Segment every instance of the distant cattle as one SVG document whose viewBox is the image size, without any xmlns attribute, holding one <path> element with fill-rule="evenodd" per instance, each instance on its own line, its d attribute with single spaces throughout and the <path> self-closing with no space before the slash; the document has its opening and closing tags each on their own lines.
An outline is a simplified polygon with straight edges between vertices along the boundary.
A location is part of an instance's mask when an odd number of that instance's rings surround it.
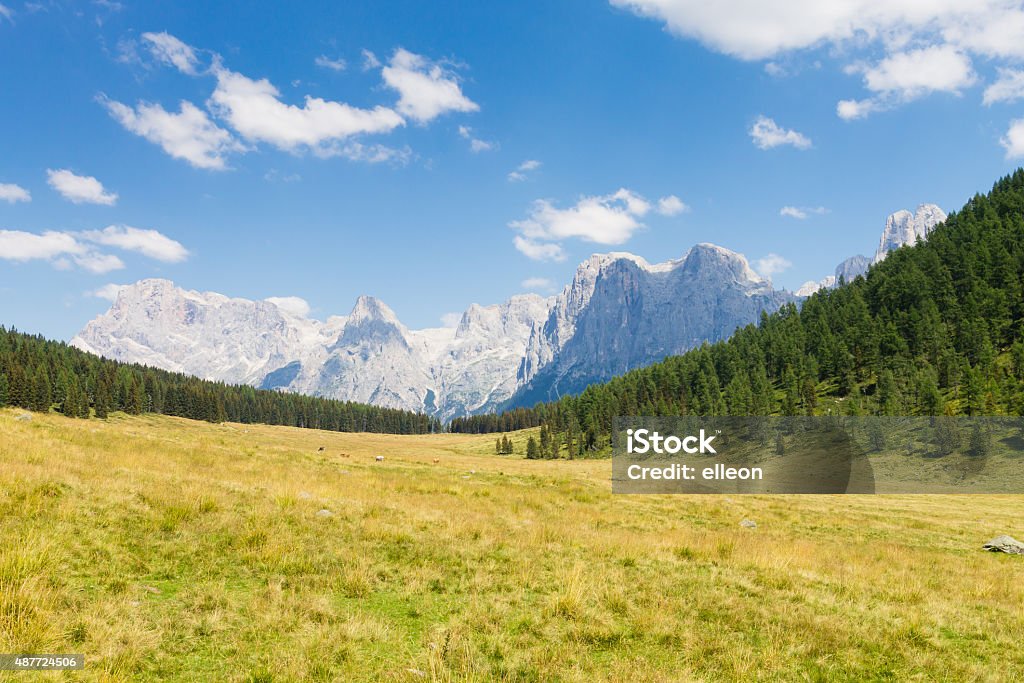
<svg viewBox="0 0 1024 683">
<path fill-rule="evenodd" d="M 438 464 L 440 461 L 440 459 L 438 458 L 434 458 L 433 461 L 434 464 Z"/>
<path fill-rule="evenodd" d="M 320 453 L 325 452 L 326 448 L 323 446 L 322 446 L 318 448 L 318 453 Z"/>
<path fill-rule="evenodd" d="M 384 456 L 380 455 L 379 455 L 375 457 L 376 462 L 383 462 L 384 460 Z"/>
<path fill-rule="evenodd" d="M 340 453 L 340 457 L 344 458 L 348 458 L 350 457 L 349 454 L 345 453 Z"/>
</svg>

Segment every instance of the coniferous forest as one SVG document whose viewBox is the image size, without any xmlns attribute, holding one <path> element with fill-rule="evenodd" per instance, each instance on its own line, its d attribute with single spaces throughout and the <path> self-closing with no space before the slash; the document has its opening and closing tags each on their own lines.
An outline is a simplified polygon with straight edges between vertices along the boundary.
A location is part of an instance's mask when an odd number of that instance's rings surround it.
<svg viewBox="0 0 1024 683">
<path fill-rule="evenodd" d="M 537 446 L 541 456 L 580 456 L 608 446 L 614 416 L 879 414 L 884 415 L 1024 415 L 1024 169 L 997 181 L 989 195 L 977 195 L 934 230 L 926 241 L 894 251 L 866 275 L 812 295 L 800 306 L 790 305 L 736 332 L 729 340 L 701 347 L 584 390 L 580 395 L 501 414 L 459 418 L 450 424 L 451 431 L 479 433 L 543 425 L 546 450 Z"/>
<path fill-rule="evenodd" d="M 419 413 L 300 395 L 261 390 L 248 386 L 229 385 L 133 364 L 124 364 L 92 355 L 62 343 L 0 327 L 0 407 L 8 405 L 36 411 L 56 410 L 68 416 L 80 418 L 106 418 L 110 412 L 121 411 L 129 414 L 156 413 L 214 422 L 263 423 L 330 430 L 409 434 L 429 433 L 441 429 L 437 420 Z"/>
</svg>

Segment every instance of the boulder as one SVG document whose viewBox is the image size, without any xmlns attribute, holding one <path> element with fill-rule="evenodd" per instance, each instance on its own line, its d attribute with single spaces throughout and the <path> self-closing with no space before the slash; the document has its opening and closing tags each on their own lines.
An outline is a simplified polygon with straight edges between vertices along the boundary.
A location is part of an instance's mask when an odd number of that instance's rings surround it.
<svg viewBox="0 0 1024 683">
<path fill-rule="evenodd" d="M 740 522 L 741 527 L 753 529 L 757 527 L 757 525 L 755 521 L 749 519 L 745 519 Z"/>
<path fill-rule="evenodd" d="M 994 538 L 983 545 L 983 548 L 992 552 L 1001 552 L 1011 554 L 1024 554 L 1024 543 L 1021 542 L 1008 535 L 1001 535 Z"/>
</svg>

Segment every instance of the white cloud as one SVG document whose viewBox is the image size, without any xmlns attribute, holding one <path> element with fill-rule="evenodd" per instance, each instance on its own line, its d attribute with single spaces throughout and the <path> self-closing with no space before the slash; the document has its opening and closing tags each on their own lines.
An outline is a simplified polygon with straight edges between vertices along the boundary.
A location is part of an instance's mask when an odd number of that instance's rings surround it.
<svg viewBox="0 0 1024 683">
<path fill-rule="evenodd" d="M 155 33 L 148 32 L 142 34 L 142 38 L 155 58 L 164 63 L 173 66 L 183 73 L 193 75 L 197 73 L 196 68 L 199 62 L 198 58 L 194 49 L 177 38 L 165 32 Z"/>
<path fill-rule="evenodd" d="M 844 70 L 848 73 L 862 73 L 865 88 L 877 94 L 873 97 L 861 100 L 842 100 L 837 103 L 837 115 L 844 120 L 852 120 L 866 117 L 870 113 L 882 111 L 936 92 L 943 92 L 959 95 L 963 89 L 972 86 L 977 80 L 970 58 L 965 53 L 950 45 L 935 45 L 891 54 L 873 66 L 862 64 L 851 65 Z"/>
<path fill-rule="evenodd" d="M 324 68 L 334 71 L 339 72 L 343 71 L 347 68 L 347 64 L 345 60 L 340 58 L 330 58 L 325 55 L 319 55 L 314 61 L 315 65 Z"/>
<path fill-rule="evenodd" d="M 527 219 L 513 222 L 509 225 L 531 239 L 559 240 L 569 238 L 577 238 L 601 244 L 614 245 L 625 243 L 642 224 L 638 220 L 650 210 L 650 204 L 642 197 L 624 188 L 610 195 L 582 197 L 574 207 L 559 210 L 546 200 L 539 200 L 535 202 Z"/>
<path fill-rule="evenodd" d="M 462 314 L 457 312 L 449 312 L 442 315 L 440 319 L 442 326 L 446 328 L 456 328 L 460 323 L 462 318 Z"/>
<path fill-rule="evenodd" d="M 750 129 L 749 134 L 757 147 L 764 150 L 784 145 L 790 145 L 801 150 L 810 148 L 812 144 L 810 139 L 796 131 L 781 128 L 773 119 L 760 115 Z"/>
<path fill-rule="evenodd" d="M 556 243 L 543 243 L 524 237 L 520 235 L 516 235 L 513 241 L 515 248 L 529 258 L 535 260 L 542 260 L 563 261 L 566 257 L 564 251 L 560 245 Z"/>
<path fill-rule="evenodd" d="M 254 80 L 216 64 L 213 69 L 217 79 L 217 86 L 209 101 L 210 109 L 226 121 L 240 134 L 249 140 L 267 142 L 282 150 L 297 151 L 306 148 L 323 152 L 340 141 L 358 134 L 386 133 L 405 123 L 402 117 L 392 109 L 380 106 L 369 109 L 360 109 L 343 103 L 307 96 L 303 107 L 283 103 L 279 98 L 280 92 L 266 79 Z"/>
<path fill-rule="evenodd" d="M 362 70 L 367 71 L 379 68 L 383 65 L 382 64 L 375 54 L 371 51 L 364 48 L 361 52 L 363 59 Z"/>
<path fill-rule="evenodd" d="M 624 244 L 643 225 L 639 220 L 651 210 L 651 204 L 641 196 L 627 189 L 623 188 L 612 194 L 600 196 L 586 196 L 581 198 L 576 205 L 567 209 L 558 209 L 545 199 L 534 202 L 526 219 L 509 223 L 510 227 L 519 232 L 514 242 L 517 249 L 531 258 L 541 260 L 562 260 L 565 254 L 558 242 L 565 239 L 574 238 L 606 245 Z"/>
<path fill-rule="evenodd" d="M 83 252 L 83 248 L 71 234 L 53 231 L 49 231 L 39 234 L 13 230 L 0 230 L 0 258 L 7 260 L 21 262 L 39 259 L 50 260 L 61 256 L 79 254 Z"/>
<path fill-rule="evenodd" d="M 728 2 L 707 2 L 703 0 L 610 0 L 613 5 L 630 9 L 639 15 L 662 20 L 675 35 L 697 40 L 713 50 L 745 60 L 769 59 L 788 52 L 829 45 L 847 48 L 849 44 L 862 45 L 881 40 L 887 44 L 905 42 L 911 38 L 933 37 L 988 56 L 1023 57 L 1024 49 L 1020 36 L 1024 30 L 1024 12 L 1019 3 L 1011 0 L 975 0 L 971 2 L 944 0 L 925 2 L 918 0 L 891 0 L 881 3 L 871 0 L 818 1 L 810 0 L 732 0 Z"/>
<path fill-rule="evenodd" d="M 690 207 L 683 202 L 675 195 L 669 195 L 658 199 L 657 212 L 664 216 L 675 216 L 690 210 Z"/>
<path fill-rule="evenodd" d="M 400 48 L 395 51 L 388 64 L 381 72 L 386 85 L 399 93 L 397 111 L 418 122 L 424 123 L 448 112 L 474 112 L 479 110 L 479 106 L 464 95 L 455 74 L 440 64 L 429 60 L 424 57 Z"/>
<path fill-rule="evenodd" d="M 400 148 L 395 148 L 379 144 L 371 144 L 367 145 L 356 141 L 351 141 L 343 143 L 337 143 L 321 147 L 314 151 L 321 157 L 342 157 L 354 161 L 359 161 L 369 163 L 383 163 L 387 162 L 399 165 L 405 165 L 413 156 L 412 150 L 407 146 Z"/>
<path fill-rule="evenodd" d="M 999 77 L 996 81 L 985 89 L 983 96 L 983 103 L 989 105 L 1002 102 L 1012 102 L 1024 98 L 1024 70 L 1018 70 L 1003 68 L 998 68 Z"/>
<path fill-rule="evenodd" d="M 551 291 L 554 287 L 554 283 L 549 278 L 539 277 L 532 277 L 523 280 L 521 283 L 521 287 L 527 290 L 531 290 L 535 291 L 539 290 L 544 291 Z"/>
<path fill-rule="evenodd" d="M 0 3 L 0 18 L 5 19 L 13 24 L 13 11 L 8 7 Z"/>
<path fill-rule="evenodd" d="M 792 263 L 787 259 L 775 253 L 770 253 L 755 262 L 755 270 L 760 274 L 769 278 L 773 275 L 783 272 L 792 266 Z"/>
<path fill-rule="evenodd" d="M 80 176 L 67 169 L 47 169 L 48 183 L 65 198 L 76 204 L 87 203 L 111 206 L 115 204 L 118 197 L 116 193 L 107 192 L 100 181 L 91 176 Z"/>
<path fill-rule="evenodd" d="M 138 103 L 134 109 L 124 104 L 101 97 L 101 101 L 111 114 L 125 129 L 158 145 L 170 156 L 183 160 L 197 168 L 213 170 L 223 170 L 227 168 L 226 157 L 229 153 L 244 151 L 245 147 L 231 136 L 229 132 L 217 126 L 206 113 L 187 101 L 181 101 L 179 113 L 167 112 L 160 104 Z"/>
<path fill-rule="evenodd" d="M 893 93 L 905 101 L 912 100 L 935 91 L 958 93 L 964 88 L 973 85 L 976 79 L 969 57 L 952 46 L 942 45 L 907 51 L 890 55 L 874 66 L 863 70 L 865 87 L 874 92 L 886 94 Z"/>
<path fill-rule="evenodd" d="M 371 163 L 407 163 L 413 156 L 409 148 L 357 142 L 356 136 L 389 133 L 407 121 L 395 108 L 381 106 L 365 109 L 308 95 L 301 107 L 282 101 L 280 92 L 268 79 L 253 79 L 224 67 L 220 56 L 214 53 L 211 66 L 199 72 L 197 50 L 167 33 L 148 33 L 143 35 L 149 48 L 160 61 L 192 75 L 213 75 L 217 85 L 205 104 L 210 113 L 228 125 L 221 129 L 208 113 L 183 100 L 180 113 L 167 112 L 161 105 L 141 102 L 134 108 L 99 95 L 99 100 L 126 129 L 160 145 L 169 154 L 200 168 L 219 170 L 227 168 L 227 155 L 255 150 L 253 143 L 263 142 L 293 153 L 308 151 L 322 157 L 340 157 Z M 474 111 L 479 107 L 463 95 L 455 75 L 446 67 L 399 48 L 383 71 L 385 83 L 399 93 L 398 109 L 422 123 L 448 111 Z M 320 55 L 314 62 L 322 67 L 339 71 L 347 67 L 343 60 Z M 497 143 L 469 136 L 470 147 L 475 153 L 497 148 Z M 364 68 L 377 68 L 381 64 L 371 52 L 363 50 Z"/>
<path fill-rule="evenodd" d="M 823 215 L 828 213 L 828 209 L 824 207 L 806 207 L 784 206 L 779 211 L 779 216 L 794 218 L 800 220 L 806 219 L 811 215 Z"/>
<path fill-rule="evenodd" d="M 865 88 L 877 94 L 873 97 L 859 100 L 840 100 L 837 104 L 837 115 L 844 120 L 853 120 L 863 118 L 874 112 L 885 111 L 936 92 L 944 92 L 959 96 L 962 90 L 975 84 L 978 80 L 968 56 L 955 48 L 946 45 L 928 47 L 890 55 L 874 66 L 869 67 L 863 64 L 851 65 L 844 70 L 848 73 L 863 73 Z"/>
<path fill-rule="evenodd" d="M 702 0 L 610 0 L 611 4 L 663 23 L 669 31 L 680 37 L 697 40 L 711 50 L 743 60 L 767 60 L 764 68 L 769 75 L 782 75 L 781 58 L 803 51 L 826 49 L 833 59 L 853 62 L 847 73 L 863 73 L 863 86 L 873 96 L 845 98 L 836 104 L 837 115 L 844 120 L 860 119 L 876 112 L 888 110 L 935 92 L 959 93 L 978 82 L 971 63 L 979 59 L 1004 71 L 1024 60 L 1024 4 L 1017 0 L 887 0 L 729 0 L 721 3 Z M 985 104 L 1020 98 L 1021 86 L 1002 77 L 984 95 Z"/>
<path fill-rule="evenodd" d="M 507 177 L 510 182 L 520 182 L 526 180 L 529 173 L 540 168 L 542 166 L 542 162 L 530 159 L 523 162 L 514 170 L 509 173 Z"/>
<path fill-rule="evenodd" d="M 71 257 L 75 263 L 84 269 L 96 274 L 104 274 L 111 271 L 123 269 L 125 265 L 121 259 L 115 255 L 108 254 L 92 251 L 86 251 L 85 253 Z"/>
<path fill-rule="evenodd" d="M 5 201 L 12 204 L 20 202 L 27 202 L 31 201 L 31 195 L 29 191 L 16 184 L 0 183 L 0 201 Z"/>
<path fill-rule="evenodd" d="M 497 147 L 496 143 L 476 138 L 472 133 L 472 128 L 465 126 L 459 126 L 458 131 L 460 136 L 470 142 L 470 148 L 472 152 L 476 153 L 493 150 Z"/>
<path fill-rule="evenodd" d="M 1007 159 L 1024 157 L 1024 119 L 1017 119 L 1012 121 L 1006 135 L 1000 139 L 1000 143 L 1006 150 L 1006 155 Z"/>
<path fill-rule="evenodd" d="M 309 151 L 323 157 L 337 156 L 373 163 L 385 161 L 405 163 L 413 156 L 409 149 L 357 142 L 356 136 L 386 134 L 406 124 L 406 116 L 422 124 L 450 111 L 475 111 L 480 108 L 463 94 L 456 74 L 445 64 L 398 48 L 381 73 L 386 86 L 400 95 L 395 107 L 380 105 L 366 109 L 307 95 L 301 105 L 285 103 L 279 90 L 266 78 L 254 79 L 226 68 L 220 55 L 212 54 L 210 67 L 200 68 L 199 51 L 168 33 L 145 33 L 142 38 L 158 60 L 188 74 L 215 77 L 216 86 L 205 104 L 209 113 L 184 100 L 179 113 L 167 112 L 161 105 L 141 102 L 134 108 L 99 95 L 99 100 L 126 129 L 160 145 L 167 153 L 202 169 L 226 169 L 226 158 L 230 153 L 252 151 L 257 143 L 267 143 L 279 149 L 295 153 Z M 343 59 L 321 55 L 313 61 L 320 67 L 340 71 L 348 66 Z M 495 142 L 470 137 L 470 147 L 475 152 L 498 148 Z M 382 66 L 372 52 L 363 50 L 364 69 Z M 124 58 L 135 62 L 137 56 L 128 55 Z M 223 122 L 224 128 L 213 122 L 216 118 Z"/>
<path fill-rule="evenodd" d="M 123 268 L 124 264 L 118 256 L 101 253 L 82 243 L 72 233 L 51 231 L 38 234 L 21 231 L 0 230 L 0 259 L 18 262 L 25 262 L 33 260 L 46 260 L 59 270 L 69 270 L 75 265 L 91 272 L 99 274 Z"/>
<path fill-rule="evenodd" d="M 863 100 L 840 100 L 837 104 L 836 110 L 839 117 L 844 120 L 854 120 L 866 117 L 869 114 L 887 108 L 875 99 L 865 99 Z"/>
<path fill-rule="evenodd" d="M 107 300 L 111 302 L 115 301 L 120 291 L 126 287 L 126 285 L 122 285 L 109 283 L 92 291 L 87 293 L 91 296 Z"/>
<path fill-rule="evenodd" d="M 189 252 L 182 244 L 153 229 L 141 229 L 124 225 L 111 225 L 102 230 L 94 231 L 88 231 L 81 233 L 82 238 L 90 242 L 118 248 L 128 251 L 134 251 L 156 260 L 169 263 L 177 263 L 187 259 Z"/>
<path fill-rule="evenodd" d="M 287 297 L 270 297 L 265 300 L 276 306 L 285 312 L 296 317 L 305 318 L 309 315 L 311 308 L 308 302 L 300 297 L 289 296 Z"/>
<path fill-rule="evenodd" d="M 101 252 L 93 246 L 98 244 L 141 253 L 151 258 L 168 262 L 179 262 L 189 255 L 182 245 L 154 230 L 140 230 L 124 226 L 111 226 L 101 231 L 88 231 L 79 233 L 50 231 L 39 234 L 20 231 L 0 230 L 0 259 L 21 262 L 36 260 L 47 260 L 58 270 L 69 270 L 75 265 L 91 272 L 100 274 L 124 268 L 125 264 L 118 256 Z"/>
</svg>

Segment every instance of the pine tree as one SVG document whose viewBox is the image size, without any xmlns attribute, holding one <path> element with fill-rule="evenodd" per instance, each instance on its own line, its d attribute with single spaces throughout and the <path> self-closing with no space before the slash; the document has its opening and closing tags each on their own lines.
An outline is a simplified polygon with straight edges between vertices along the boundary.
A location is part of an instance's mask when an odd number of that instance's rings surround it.
<svg viewBox="0 0 1024 683">
<path fill-rule="evenodd" d="M 982 457 L 989 455 L 992 448 L 992 436 L 990 430 L 981 421 L 975 418 L 970 438 L 969 448 L 971 455 Z"/>
<path fill-rule="evenodd" d="M 45 412 L 49 411 L 52 403 L 52 391 L 48 374 L 43 366 L 39 365 L 33 377 L 32 388 L 31 409 L 40 412 Z"/>
<path fill-rule="evenodd" d="M 538 459 L 540 456 L 540 450 L 536 439 L 531 435 L 528 439 L 526 449 L 526 459 Z"/>
</svg>

